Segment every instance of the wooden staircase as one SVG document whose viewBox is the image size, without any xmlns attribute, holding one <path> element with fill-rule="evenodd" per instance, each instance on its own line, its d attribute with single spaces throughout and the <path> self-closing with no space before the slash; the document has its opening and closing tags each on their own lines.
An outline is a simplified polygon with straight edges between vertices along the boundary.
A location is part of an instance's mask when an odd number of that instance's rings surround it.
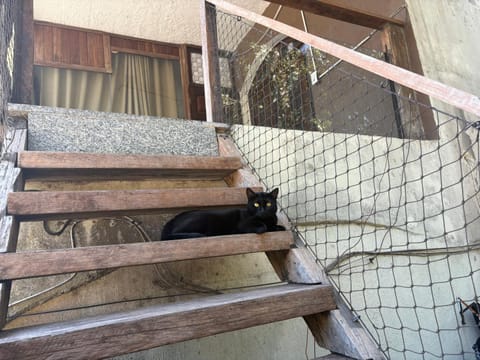
<svg viewBox="0 0 480 360">
<path fill-rule="evenodd" d="M 15 252 L 18 222 L 57 219 L 71 219 L 156 213 L 164 211 L 204 207 L 241 206 L 246 203 L 245 187 L 262 188 L 242 162 L 230 140 L 220 136 L 219 141 L 221 157 L 210 157 L 58 153 L 19 151 L 16 163 L 21 175 L 11 180 L 10 189 L 20 189 L 19 182 L 70 180 L 95 181 L 109 179 L 132 179 L 139 180 L 157 178 L 223 179 L 230 187 L 171 189 L 52 191 L 13 191 L 8 192 L 7 213 L 9 221 L 2 225 L 2 232 L 9 231 L 8 241 L 0 257 L 1 305 L 1 325 L 5 325 L 11 281 L 26 278 L 194 259 L 260 252 L 265 252 L 278 275 L 286 283 L 242 292 L 205 296 L 187 301 L 152 306 L 80 319 L 0 331 L 0 359 L 91 359 L 108 357 L 287 319 L 303 316 L 321 345 L 345 342 L 333 339 L 339 335 L 345 337 L 346 329 L 356 328 L 348 349 L 342 353 L 359 358 L 381 358 L 364 354 L 372 353 L 365 336 L 351 320 L 343 321 L 339 318 L 334 291 L 309 253 L 303 248 L 297 247 L 291 231 L 182 240 L 80 247 L 76 248 Z M 334 345 L 332 351 L 339 351 Z"/>
</svg>

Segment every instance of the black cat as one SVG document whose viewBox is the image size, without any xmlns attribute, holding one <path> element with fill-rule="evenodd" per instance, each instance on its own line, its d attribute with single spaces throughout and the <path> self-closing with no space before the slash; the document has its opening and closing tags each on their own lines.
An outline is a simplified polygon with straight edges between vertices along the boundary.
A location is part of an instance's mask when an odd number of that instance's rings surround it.
<svg viewBox="0 0 480 360">
<path fill-rule="evenodd" d="M 282 226 L 277 224 L 277 204 L 278 188 L 269 193 L 265 192 L 255 192 L 247 187 L 246 194 L 247 192 L 248 202 L 246 208 L 203 210 L 187 211 L 176 216 L 165 225 L 162 232 L 161 240 L 183 239 L 200 237 L 226 235 L 248 233 L 255 233 L 259 234 L 270 231 L 281 231 L 286 229 Z"/>
</svg>

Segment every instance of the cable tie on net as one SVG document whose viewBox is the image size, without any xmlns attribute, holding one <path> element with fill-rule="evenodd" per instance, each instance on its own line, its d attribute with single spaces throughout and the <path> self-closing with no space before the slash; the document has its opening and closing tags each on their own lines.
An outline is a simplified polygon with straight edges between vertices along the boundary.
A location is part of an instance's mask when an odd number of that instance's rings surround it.
<svg viewBox="0 0 480 360">
<path fill-rule="evenodd" d="M 468 127 L 472 127 L 478 130 L 480 130 L 480 121 L 476 121 L 472 123 L 470 123 Z"/>
</svg>

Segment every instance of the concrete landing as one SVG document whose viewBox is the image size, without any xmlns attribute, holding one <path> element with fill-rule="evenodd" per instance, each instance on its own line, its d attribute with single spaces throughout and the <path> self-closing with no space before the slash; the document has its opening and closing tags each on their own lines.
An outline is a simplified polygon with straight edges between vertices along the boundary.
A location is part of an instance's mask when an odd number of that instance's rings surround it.
<svg viewBox="0 0 480 360">
<path fill-rule="evenodd" d="M 40 151 L 81 152 L 127 154 L 159 154 L 216 156 L 218 151 L 215 128 L 206 126 L 204 122 L 123 114 L 86 111 L 81 110 L 19 105 L 11 105 L 8 110 L 28 113 L 28 149 Z"/>
</svg>

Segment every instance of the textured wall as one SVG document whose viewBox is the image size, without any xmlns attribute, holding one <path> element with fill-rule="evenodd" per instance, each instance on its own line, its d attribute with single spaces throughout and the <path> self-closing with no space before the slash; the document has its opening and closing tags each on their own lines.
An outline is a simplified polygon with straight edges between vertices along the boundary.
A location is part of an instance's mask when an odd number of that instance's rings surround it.
<svg viewBox="0 0 480 360">
<path fill-rule="evenodd" d="M 480 48 L 478 21 L 480 17 L 480 0 L 465 0 L 461 1 L 455 0 L 406 0 L 419 51 L 424 73 L 428 77 L 479 96 L 480 92 L 480 73 L 478 69 L 480 54 Z"/>
<path fill-rule="evenodd" d="M 158 1 L 140 0 L 133 2 L 126 0 L 104 0 L 100 1 L 92 0 L 34 0 L 34 19 L 39 20 L 97 30 L 118 34 L 178 44 L 185 43 L 200 45 L 201 41 L 200 34 L 199 0 L 162 0 Z M 268 4 L 264 1 L 246 0 L 231 1 L 243 5 L 261 14 Z"/>
</svg>

